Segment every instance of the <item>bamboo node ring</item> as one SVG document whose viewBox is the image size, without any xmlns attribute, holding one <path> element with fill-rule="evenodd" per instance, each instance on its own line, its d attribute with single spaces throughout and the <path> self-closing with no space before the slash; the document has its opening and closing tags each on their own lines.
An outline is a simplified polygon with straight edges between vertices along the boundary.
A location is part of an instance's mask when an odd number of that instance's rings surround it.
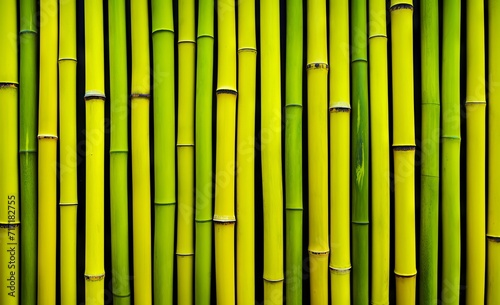
<svg viewBox="0 0 500 305">
<path fill-rule="evenodd" d="M 86 274 L 84 276 L 86 281 L 91 281 L 91 282 L 103 280 L 105 276 L 104 272 L 103 274 L 90 275 Z"/>
<path fill-rule="evenodd" d="M 390 8 L 390 11 L 398 10 L 403 9 L 408 9 L 413 10 L 413 5 L 412 5 L 408 3 L 398 3 L 394 5 Z"/>
<path fill-rule="evenodd" d="M 5 88 L 18 88 L 18 83 L 14 82 L 0 82 L 0 89 Z"/>
<path fill-rule="evenodd" d="M 216 92 L 216 94 L 226 94 L 235 95 L 235 96 L 237 95 L 237 91 L 233 89 L 217 89 Z"/>
<path fill-rule="evenodd" d="M 487 234 L 487 240 L 495 243 L 500 243 L 500 236 L 498 236 Z"/>
<path fill-rule="evenodd" d="M 40 134 L 36 137 L 40 140 L 41 139 L 52 139 L 56 140 L 59 138 L 55 135 L 44 134 Z"/>
<path fill-rule="evenodd" d="M 307 70 L 314 69 L 323 69 L 328 70 L 329 68 L 328 64 L 326 63 L 309 63 L 311 64 L 307 64 L 306 67 Z"/>
<path fill-rule="evenodd" d="M 150 94 L 144 93 L 132 93 L 130 96 L 131 99 L 138 98 L 150 99 Z"/>
</svg>

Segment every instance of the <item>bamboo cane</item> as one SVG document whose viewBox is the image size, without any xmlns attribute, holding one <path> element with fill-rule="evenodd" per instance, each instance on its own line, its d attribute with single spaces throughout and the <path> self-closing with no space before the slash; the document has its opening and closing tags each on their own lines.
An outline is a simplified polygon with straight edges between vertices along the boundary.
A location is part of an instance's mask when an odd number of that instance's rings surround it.
<svg viewBox="0 0 500 305">
<path fill-rule="evenodd" d="M 77 250 L 76 246 L 77 230 L 77 215 L 78 193 L 77 189 L 76 120 L 76 77 L 77 73 L 76 50 L 76 1 L 60 1 L 59 54 L 59 95 L 60 101 L 59 105 L 60 119 L 59 133 L 60 137 L 59 153 L 60 159 L 59 165 L 60 181 L 60 252 L 61 304 L 77 304 L 77 285 L 76 280 Z"/>
<path fill-rule="evenodd" d="M 56 202 L 56 166 L 57 144 L 57 94 L 58 26 L 58 7 L 57 0 L 40 0 L 40 11 L 45 13 L 40 15 L 40 48 L 39 93 L 38 160 L 38 256 L 37 303 L 41 305 L 51 305 L 56 304 L 56 243 L 57 239 L 56 230 L 57 221 Z"/>
<path fill-rule="evenodd" d="M 460 18 L 460 0 L 444 0 L 443 5 L 443 17 L 442 78 L 442 85 L 441 96 L 442 100 L 441 123 L 442 129 L 441 134 L 442 150 L 441 154 L 442 200 L 442 260 L 441 301 L 447 305 L 458 305 L 460 293 L 460 252 L 461 248 L 460 207 L 460 102 L 460 29 L 461 25 Z"/>
<path fill-rule="evenodd" d="M 405 1 L 391 0 L 392 59 L 393 99 L 393 138 L 395 189 L 395 263 L 396 285 L 396 304 L 415 304 L 416 284 L 416 257 L 415 224 L 415 187 L 414 174 L 415 170 L 414 161 L 415 153 L 413 87 L 413 38 L 412 31 L 413 5 L 412 1 Z"/>
<path fill-rule="evenodd" d="M 85 4 L 85 22 L 86 88 L 85 97 L 86 119 L 86 232 L 85 274 L 86 285 L 85 290 L 87 304 L 104 304 L 104 103 L 105 99 L 104 62 L 103 9 L 102 1 L 96 0 L 87 0 Z"/>
<path fill-rule="evenodd" d="M 352 80 L 352 113 L 353 119 L 351 123 L 352 134 L 351 139 L 351 156 L 352 160 L 351 169 L 352 219 L 352 230 L 353 294 L 353 304 L 369 304 L 369 298 L 369 201 L 368 197 L 369 185 L 369 109 L 368 92 L 367 15 L 366 0 L 352 0 L 351 5 L 351 43 L 352 47 L 351 58 Z"/>
<path fill-rule="evenodd" d="M 154 136 L 155 208 L 154 261 L 154 294 L 155 304 L 173 304 L 173 292 L 174 282 L 173 278 L 174 258 L 176 185 L 175 178 L 175 82 L 173 5 L 171 1 L 152 1 L 153 42 L 154 88 Z"/>
<path fill-rule="evenodd" d="M 466 157 L 466 211 L 467 215 L 466 232 L 466 305 L 484 304 L 485 284 L 486 243 L 485 236 L 486 232 L 485 201 L 485 173 L 486 153 L 485 149 L 486 133 L 485 113 L 486 109 L 485 86 L 484 22 L 484 0 L 473 1 L 467 0 L 467 29 L 466 52 L 467 59 L 466 94 L 466 134 L 467 138 Z"/>
<path fill-rule="evenodd" d="M 330 121 L 330 208 L 330 247 L 332 251 L 329 264 L 331 283 L 331 304 L 343 304 L 347 305 L 351 303 L 350 274 L 351 270 L 350 249 L 350 150 L 350 88 L 349 83 L 350 73 L 349 66 L 350 62 L 349 35 L 349 0 L 331 2 L 330 10 L 330 56 L 331 62 L 336 68 L 331 70 L 329 111 Z"/>
<path fill-rule="evenodd" d="M 235 275 L 234 232 L 236 220 L 234 211 L 235 203 L 234 189 L 235 185 L 234 177 L 236 121 L 236 40 L 235 7 L 234 0 L 218 0 L 217 5 L 218 41 L 218 64 L 217 95 L 216 152 L 215 191 L 215 211 L 213 219 L 215 230 L 215 251 L 216 287 L 217 303 L 221 305 L 235 304 Z"/>
<path fill-rule="evenodd" d="M 131 126 L 132 156 L 132 181 L 133 203 L 133 238 L 134 304 L 151 305 L 152 301 L 151 220 L 150 168 L 149 127 L 150 83 L 150 71 L 148 25 L 148 3 L 144 0 L 131 0 L 131 29 L 132 63 L 131 106 L 132 111 Z"/>
<path fill-rule="evenodd" d="M 16 0 L 4 1 L 0 13 L 0 68 L 0 101 L 2 101 L 2 108 L 0 112 L 0 142 L 3 146 L 0 150 L 0 193 L 2 200 L 0 207 L 0 275 L 2 281 L 0 288 L 0 303 L 7 305 L 17 305 L 19 301 L 19 280 L 20 276 L 19 269 L 19 234 L 20 220 L 19 216 L 18 153 L 18 69 L 17 62 L 18 58 L 17 39 L 17 11 Z"/>
<path fill-rule="evenodd" d="M 198 12 L 197 61 L 195 121 L 195 161 L 196 183 L 195 235 L 195 305 L 209 305 L 211 301 L 212 227 L 212 217 L 213 213 L 212 204 L 212 172 L 213 168 L 212 161 L 212 124 L 213 84 L 214 12 L 214 0 L 209 0 L 199 1 Z"/>
<path fill-rule="evenodd" d="M 386 2 L 382 0 L 369 0 L 369 56 L 370 78 L 370 123 L 371 174 L 371 198 L 372 202 L 371 211 L 372 234 L 371 251 L 372 256 L 371 265 L 371 304 L 389 304 L 390 234 L 390 185 L 389 136 L 388 79 L 386 13 Z"/>
<path fill-rule="evenodd" d="M 498 259 L 500 256 L 500 190 L 498 186 L 500 181 L 500 163 L 498 159 L 500 152 L 500 114 L 499 110 L 500 96 L 500 42 L 498 38 L 498 33 L 500 33 L 500 4 L 496 1 L 488 1 L 489 41 L 489 87 L 488 89 L 490 102 L 489 105 L 489 120 L 488 133 L 489 146 L 488 159 L 489 163 L 488 196 L 488 224 L 487 231 L 488 251 L 487 255 L 488 259 L 487 280 L 486 296 L 488 305 L 491 305 L 500 303 L 500 263 Z"/>
<path fill-rule="evenodd" d="M 177 136 L 178 190 L 177 245 L 176 253 L 177 259 L 178 303 L 187 305 L 193 303 L 194 245 L 194 159 L 194 117 L 196 44 L 195 10 L 195 1 L 191 0 L 179 1 L 178 12 L 179 20 L 178 61 L 178 132 Z"/>
<path fill-rule="evenodd" d="M 128 118 L 127 57 L 126 14 L 125 2 L 120 0 L 110 0 L 108 5 L 109 35 L 110 95 L 110 185 L 111 235 L 111 247 L 113 303 L 119 305 L 130 305 L 129 259 L 128 207 Z"/>
<path fill-rule="evenodd" d="M 21 205 L 20 216 L 24 223 L 21 231 L 20 258 L 20 267 L 22 274 L 20 282 L 21 303 L 29 305 L 36 305 L 36 294 L 37 228 L 37 146 L 36 135 L 38 84 L 38 29 L 36 23 L 36 0 L 22 0 L 20 4 L 20 90 L 20 120 L 19 124 L 20 138 L 19 156 L 20 160 L 20 179 Z"/>
<path fill-rule="evenodd" d="M 264 284 L 264 304 L 283 304 L 283 284 L 284 280 L 283 259 L 283 200 L 282 177 L 281 142 L 281 94 L 279 89 L 281 85 L 280 76 L 280 2 L 276 0 L 272 1 L 266 0 L 260 2 L 261 56 L 261 135 L 262 169 L 264 244 L 264 268 L 263 272 Z"/>
<path fill-rule="evenodd" d="M 238 6 L 238 86 L 237 133 L 236 202 L 236 216 L 238 223 L 236 234 L 236 270 L 237 304 L 255 304 L 255 263 L 254 202 L 255 155 L 254 151 L 255 135 L 255 112 L 256 90 L 256 70 L 257 58 L 255 24 L 255 1 L 239 1 Z"/>
<path fill-rule="evenodd" d="M 286 122 L 285 137 L 285 165 L 286 233 L 285 279 L 286 299 L 287 304 L 296 305 L 302 304 L 302 234 L 303 212 L 302 167 L 302 101 L 303 41 L 303 3 L 299 0 L 289 0 L 286 4 L 286 95 L 285 118 Z"/>
<path fill-rule="evenodd" d="M 438 300 L 438 245 L 439 223 L 439 138 L 440 127 L 439 66 L 439 14 L 437 1 L 427 0 L 421 2 L 421 62 L 422 104 L 421 177 L 420 250 L 420 256 L 419 301 L 421 305 L 430 304 L 437 304 Z"/>
</svg>

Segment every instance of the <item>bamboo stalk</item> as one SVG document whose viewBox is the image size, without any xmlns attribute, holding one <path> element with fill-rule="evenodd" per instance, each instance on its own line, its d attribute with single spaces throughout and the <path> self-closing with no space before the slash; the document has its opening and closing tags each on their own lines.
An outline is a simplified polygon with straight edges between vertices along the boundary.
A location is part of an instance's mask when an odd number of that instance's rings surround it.
<svg viewBox="0 0 500 305">
<path fill-rule="evenodd" d="M 421 177 L 420 250 L 420 259 L 419 300 L 420 304 L 437 304 L 438 300 L 438 246 L 439 224 L 439 142 L 440 122 L 439 59 L 439 18 L 438 1 L 421 1 L 421 62 L 422 104 Z"/>
<path fill-rule="evenodd" d="M 176 253 L 177 257 L 177 263 L 178 303 L 187 305 L 193 303 L 194 247 L 194 191 L 194 111 L 195 89 L 196 34 L 195 19 L 195 1 L 191 0 L 179 1 L 178 12 L 179 19 L 178 62 L 178 132 L 177 136 L 178 190 L 177 245 Z"/>
<path fill-rule="evenodd" d="M 59 53 L 59 95 L 60 101 L 59 105 L 60 119 L 59 133 L 60 137 L 59 153 L 60 159 L 59 165 L 60 181 L 60 250 L 61 304 L 77 304 L 77 285 L 76 281 L 77 253 L 76 241 L 77 235 L 77 204 L 78 204 L 76 138 L 76 78 L 77 74 L 76 43 L 76 1 L 60 1 Z"/>
<path fill-rule="evenodd" d="M 212 217 L 213 213 L 212 204 L 212 172 L 213 168 L 212 161 L 212 119 L 213 89 L 214 41 L 214 0 L 203 0 L 198 3 L 197 62 L 195 114 L 195 183 L 196 187 L 195 234 L 195 305 L 209 305 L 211 301 L 212 247 Z"/>
<path fill-rule="evenodd" d="M 475 1 L 467 0 L 467 30 L 466 53 L 467 58 L 466 95 L 466 134 L 467 138 L 466 157 L 466 211 L 467 215 L 466 232 L 466 305 L 484 304 L 485 285 L 486 243 L 485 237 L 486 231 L 485 182 L 486 176 L 485 172 L 486 154 L 485 148 L 486 136 L 486 116 L 485 77 L 484 22 L 484 2 L 480 0 Z"/>
<path fill-rule="evenodd" d="M 24 223 L 21 231 L 20 258 L 20 267 L 22 274 L 20 282 L 21 303 L 29 305 L 36 304 L 37 234 L 37 141 L 36 137 L 38 85 L 38 30 L 35 20 L 37 8 L 35 0 L 22 0 L 20 4 L 20 33 L 19 37 L 20 43 L 20 110 L 19 120 L 20 143 L 19 149 L 20 157 L 20 177 L 21 207 L 20 216 Z"/>
<path fill-rule="evenodd" d="M 119 305 L 130 305 L 129 259 L 128 206 L 128 117 L 127 58 L 126 15 L 125 1 L 113 0 L 108 2 L 109 38 L 110 92 L 110 191 L 111 229 L 111 247 L 113 303 Z"/>
<path fill-rule="evenodd" d="M 302 172 L 302 103 L 303 35 L 303 3 L 299 0 L 289 0 L 286 4 L 286 96 L 285 117 L 286 123 L 285 128 L 285 176 L 286 220 L 285 278 L 286 300 L 287 304 L 296 305 L 302 304 L 302 241 L 303 207 Z"/>
<path fill-rule="evenodd" d="M 442 74 L 442 88 L 441 92 L 442 104 L 441 118 L 442 122 L 441 140 L 442 144 L 441 161 L 442 193 L 441 197 L 442 203 L 442 260 L 441 301 L 447 305 L 458 305 L 460 300 L 460 253 L 461 249 L 460 206 L 460 116 L 460 30 L 461 25 L 460 18 L 460 0 L 444 0 L 443 5 L 443 21 Z"/>
<path fill-rule="evenodd" d="M 255 187 L 254 182 L 255 174 L 255 155 L 254 151 L 255 141 L 255 113 L 256 91 L 256 72 L 257 58 L 255 24 L 255 1 L 239 1 L 238 6 L 238 83 L 237 136 L 236 201 L 236 216 L 238 223 L 236 234 L 236 270 L 237 304 L 255 304 L 255 227 L 254 223 Z"/>
<path fill-rule="evenodd" d="M 264 284 L 264 304 L 283 304 L 283 284 L 284 280 L 283 259 L 283 197 L 282 174 L 281 145 L 281 104 L 280 55 L 280 2 L 276 0 L 272 1 L 266 0 L 260 2 L 261 56 L 261 137 L 262 167 L 264 246 L 264 268 L 263 272 Z"/>
<path fill-rule="evenodd" d="M 215 230 L 215 251 L 216 287 L 217 303 L 221 305 L 235 304 L 235 278 L 234 231 L 236 222 L 234 210 L 235 206 L 235 200 L 234 189 L 235 185 L 234 174 L 235 157 L 236 117 L 236 38 L 235 5 L 234 0 L 218 0 L 217 5 L 218 47 L 217 107 L 216 138 L 215 204 L 215 211 L 213 219 Z"/>
<path fill-rule="evenodd" d="M 390 244 L 390 172 L 389 149 L 389 120 L 387 42 L 386 17 L 386 2 L 382 0 L 369 0 L 369 59 L 370 81 L 370 123 L 371 174 L 371 198 L 372 202 L 371 211 L 372 226 L 371 261 L 371 304 L 389 304 Z"/>
<path fill-rule="evenodd" d="M 134 304 L 151 305 L 152 301 L 151 221 L 150 166 L 149 119 L 150 89 L 150 71 L 148 27 L 149 22 L 148 9 L 148 2 L 144 0 L 131 0 L 131 15 L 132 74 L 131 95 L 131 107 L 132 111 L 131 126 L 132 156 L 132 181 L 133 203 L 133 238 Z"/>
<path fill-rule="evenodd" d="M 0 113 L 0 142 L 3 146 L 0 150 L 0 195 L 2 199 L 0 206 L 0 274 L 2 281 L 0 288 L 0 303 L 7 305 L 17 305 L 19 301 L 19 280 L 20 276 L 19 269 L 19 234 L 20 220 L 19 216 L 18 153 L 18 84 L 17 14 L 17 1 L 4 1 L 0 13 L 0 68 L 0 99 L 2 106 Z"/>
<path fill-rule="evenodd" d="M 173 304 L 173 293 L 174 281 L 173 277 L 174 257 L 176 186 L 175 175 L 175 82 L 173 5 L 171 1 L 152 1 L 153 42 L 154 88 L 155 92 L 154 99 L 154 144 L 155 200 L 154 269 L 154 294 L 155 304 Z"/>
<path fill-rule="evenodd" d="M 352 160 L 351 169 L 352 219 L 352 230 L 353 294 L 353 304 L 369 304 L 369 298 L 369 200 L 368 196 L 369 186 L 369 107 L 368 92 L 367 15 L 366 0 L 352 0 L 351 5 L 351 43 L 352 47 L 351 58 L 352 80 L 352 113 L 353 119 L 351 123 L 352 132 L 351 137 L 351 156 Z"/>
<path fill-rule="evenodd" d="M 96 0 L 87 0 L 85 4 L 85 22 L 86 88 L 85 97 L 86 119 L 86 233 L 85 261 L 86 302 L 94 304 L 104 304 L 104 103 L 105 99 L 104 60 L 103 8 L 102 1 Z"/>
<path fill-rule="evenodd" d="M 489 104 L 489 117 L 488 134 L 489 146 L 488 157 L 489 167 L 488 171 L 489 175 L 488 184 L 488 217 L 487 221 L 488 225 L 487 230 L 488 252 L 487 254 L 488 260 L 486 297 L 488 305 L 499 304 L 500 302 L 500 263 L 498 259 L 500 256 L 500 190 L 498 187 L 500 180 L 500 163 L 498 159 L 500 152 L 500 109 L 499 105 L 500 101 L 500 42 L 497 35 L 500 33 L 500 6 L 498 1 L 488 1 L 489 41 L 489 86 L 488 90 L 490 103 Z"/>
<path fill-rule="evenodd" d="M 404 1 L 392 0 L 390 9 L 391 13 L 392 54 L 393 104 L 393 137 L 395 196 L 395 264 L 396 284 L 396 303 L 401 304 L 415 304 L 416 290 L 416 257 L 415 224 L 415 166 L 414 162 L 415 156 L 413 83 L 413 38 L 412 31 L 413 5 L 412 1 Z"/>
<path fill-rule="evenodd" d="M 56 244 L 57 240 L 56 181 L 57 129 L 57 85 L 58 73 L 57 69 L 58 51 L 58 7 L 57 0 L 40 0 L 40 11 L 48 13 L 40 15 L 40 36 L 39 105 L 38 146 L 38 247 L 38 271 L 37 288 L 38 294 L 37 303 L 41 305 L 49 305 L 56 304 Z"/>
<path fill-rule="evenodd" d="M 351 270 L 350 249 L 350 135 L 350 85 L 349 14 L 349 0 L 333 1 L 330 7 L 330 54 L 331 64 L 337 68 L 331 70 L 329 111 L 330 121 L 330 209 L 330 247 L 332 251 L 329 262 L 331 285 L 331 304 L 351 304 L 350 274 Z"/>
</svg>

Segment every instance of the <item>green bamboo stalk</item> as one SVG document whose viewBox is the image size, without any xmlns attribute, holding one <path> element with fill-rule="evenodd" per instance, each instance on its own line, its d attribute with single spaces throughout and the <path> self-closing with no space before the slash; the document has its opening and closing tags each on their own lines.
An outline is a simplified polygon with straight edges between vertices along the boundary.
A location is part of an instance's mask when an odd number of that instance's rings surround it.
<svg viewBox="0 0 500 305">
<path fill-rule="evenodd" d="M 303 5 L 301 0 L 288 0 L 286 6 L 286 95 L 285 118 L 286 122 L 285 133 L 285 192 L 286 204 L 286 235 L 285 278 L 286 300 L 287 304 L 296 305 L 302 304 L 302 233 L 303 211 L 302 174 L 302 103 L 303 35 Z"/>
<path fill-rule="evenodd" d="M 36 274 L 37 240 L 37 135 L 36 131 L 37 125 L 38 75 L 38 31 L 36 23 L 36 0 L 23 0 L 20 4 L 20 118 L 19 126 L 20 134 L 20 166 L 21 218 L 23 222 L 23 228 L 21 232 L 20 259 L 20 267 L 22 274 L 20 281 L 21 304 L 32 305 L 36 304 L 36 286 L 37 278 Z"/>
<path fill-rule="evenodd" d="M 433 0 L 423 0 L 421 4 L 421 51 L 422 115 L 421 158 L 421 204 L 420 227 L 420 278 L 419 301 L 421 305 L 432 304 L 437 304 L 438 300 L 438 245 L 439 223 L 439 145 L 440 119 L 439 74 L 439 19 L 438 2 Z"/>
<path fill-rule="evenodd" d="M 442 101 L 441 122 L 441 176 L 442 228 L 442 261 L 441 299 L 444 305 L 458 305 L 460 298 L 460 257 L 461 246 L 460 205 L 460 115 L 460 47 L 461 25 L 460 14 L 461 0 L 444 0 L 443 5 L 442 69 L 442 84 L 441 97 Z"/>
<path fill-rule="evenodd" d="M 127 58 L 126 15 L 125 1 L 119 0 L 110 0 L 108 12 L 109 28 L 110 101 L 110 187 L 111 231 L 111 255 L 112 267 L 111 272 L 113 287 L 113 303 L 119 305 L 130 305 L 130 296 L 129 253 L 128 244 L 129 234 L 128 229 L 129 225 L 128 220 L 128 117 Z"/>
<path fill-rule="evenodd" d="M 352 262 L 353 270 L 353 304 L 369 304 L 369 202 L 368 198 L 369 188 L 369 119 L 367 37 L 367 11 L 366 0 L 352 0 L 351 5 L 351 40 L 352 50 L 351 54 L 352 88 L 352 98 L 351 145 L 351 184 L 352 206 Z"/>
<path fill-rule="evenodd" d="M 0 194 L 1 198 L 0 205 L 0 276 L 2 283 L 0 287 L 0 304 L 5 305 L 17 305 L 19 301 L 19 280 L 21 275 L 19 271 L 19 229 L 20 225 L 18 169 L 18 89 L 18 49 L 17 0 L 3 1 L 0 13 L 0 97 L 1 104 L 0 119 L 0 142 L 2 146 L 0 150 Z"/>
<path fill-rule="evenodd" d="M 212 240 L 212 172 L 213 168 L 212 161 L 212 112 L 213 96 L 214 34 L 214 0 L 200 0 L 198 6 L 197 60 L 195 117 L 195 183 L 196 187 L 195 236 L 195 305 L 209 305 L 211 301 L 211 288 Z"/>
<path fill-rule="evenodd" d="M 154 144 L 155 200 L 154 269 L 154 294 L 155 304 L 173 304 L 173 293 L 174 281 L 173 277 L 174 255 L 176 187 L 175 172 L 175 82 L 173 6 L 171 1 L 156 1 L 152 1 L 153 43 L 154 93 Z"/>
</svg>

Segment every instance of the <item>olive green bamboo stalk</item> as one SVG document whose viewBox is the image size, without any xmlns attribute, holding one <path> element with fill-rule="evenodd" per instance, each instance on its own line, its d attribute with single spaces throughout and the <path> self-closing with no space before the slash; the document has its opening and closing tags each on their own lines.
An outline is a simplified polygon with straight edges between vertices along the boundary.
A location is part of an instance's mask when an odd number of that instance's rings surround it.
<svg viewBox="0 0 500 305">
<path fill-rule="evenodd" d="M 500 153 L 500 109 L 499 105 L 500 101 L 500 41 L 497 36 L 500 32 L 500 8 L 499 1 L 488 1 L 489 39 L 489 86 L 488 90 L 490 103 L 489 104 L 489 124 L 488 128 L 489 136 L 489 144 L 488 159 L 489 163 L 488 196 L 488 218 L 487 237 L 488 245 L 487 285 L 486 292 L 487 304 L 491 305 L 500 303 L 500 260 L 498 259 L 500 256 L 500 188 L 498 187 L 500 182 L 500 163 L 498 157 Z"/>
<path fill-rule="evenodd" d="M 310 273 L 310 304 L 326 304 L 328 300 L 328 256 L 329 252 L 328 237 L 328 145 L 327 131 L 328 125 L 327 119 L 328 68 L 326 14 L 326 2 L 321 0 L 307 1 L 307 87 L 308 129 L 308 160 L 309 182 L 309 243 Z"/>
<path fill-rule="evenodd" d="M 460 205 L 460 110 L 460 31 L 461 24 L 460 19 L 460 0 L 444 0 L 443 5 L 442 72 L 441 78 L 442 82 L 441 97 L 442 101 L 441 122 L 441 199 L 442 205 L 441 209 L 442 231 L 442 260 L 441 301 L 447 305 L 458 305 L 460 298 L 460 256 L 461 248 Z"/>
<path fill-rule="evenodd" d="M 39 95 L 38 156 L 38 253 L 37 304 L 44 305 L 51 305 L 56 304 L 56 264 L 57 224 L 56 168 L 57 162 L 57 99 L 58 95 L 57 90 L 58 73 L 57 69 L 58 51 L 58 0 L 40 0 L 40 11 L 45 13 L 40 15 L 40 46 Z"/>
<path fill-rule="evenodd" d="M 239 1 L 238 6 L 238 91 L 237 136 L 236 205 L 236 216 L 238 223 L 236 234 L 236 270 L 237 304 L 254 304 L 255 300 L 255 239 L 254 210 L 255 200 L 254 196 L 255 160 L 254 146 L 255 140 L 255 113 L 256 91 L 256 68 L 257 62 L 255 12 L 255 1 Z"/>
<path fill-rule="evenodd" d="M 330 6 L 330 54 L 331 64 L 336 68 L 331 70 L 330 85 L 329 114 L 330 118 L 330 201 L 330 247 L 332 251 L 329 262 L 331 286 L 331 304 L 346 305 L 351 305 L 351 262 L 350 239 L 350 108 L 350 85 L 349 12 L 349 0 L 333 1 Z"/>
<path fill-rule="evenodd" d="M 389 304 L 390 252 L 390 195 L 389 122 L 388 85 L 387 38 L 386 23 L 386 0 L 369 0 L 369 53 L 370 87 L 370 123 L 371 181 L 371 238 L 371 253 L 372 257 L 371 264 L 371 304 Z"/>
<path fill-rule="evenodd" d="M 353 119 L 351 123 L 351 158 L 352 162 L 351 167 L 352 222 L 352 236 L 353 290 L 353 304 L 369 304 L 369 201 L 368 197 L 369 187 L 369 109 L 368 91 L 367 16 L 367 0 L 351 0 L 351 44 L 352 48 L 351 57 L 352 85 L 352 113 Z"/>
<path fill-rule="evenodd" d="M 125 1 L 119 0 L 112 0 L 108 2 L 109 38 L 110 92 L 110 191 L 111 241 L 111 250 L 113 303 L 119 305 L 130 305 L 129 261 L 128 202 L 128 117 L 127 58 L 126 15 Z"/>
<path fill-rule="evenodd" d="M 260 2 L 261 58 L 261 140 L 262 166 L 264 246 L 264 268 L 263 272 L 264 284 L 264 304 L 283 304 L 284 265 L 283 258 L 283 197 L 282 174 L 281 145 L 281 104 L 280 55 L 280 0 L 264 0 Z"/>
<path fill-rule="evenodd" d="M 396 288 L 396 304 L 415 304 L 416 298 L 416 256 L 415 211 L 415 150 L 413 82 L 413 1 L 391 0 L 392 59 L 393 101 L 393 140 L 394 162 L 395 204 L 395 262 Z"/>
<path fill-rule="evenodd" d="M 85 278 L 85 298 L 87 303 L 96 304 L 104 304 L 104 135 L 104 103 L 105 99 L 104 60 L 103 4 L 100 0 L 86 0 L 85 5 L 85 47 L 86 77 L 85 81 L 86 87 L 85 98 L 86 120 L 86 217 Z"/>
<path fill-rule="evenodd" d="M 59 153 L 60 159 L 59 165 L 60 183 L 60 213 L 61 217 L 60 224 L 60 266 L 61 304 L 77 304 L 77 274 L 76 270 L 77 264 L 77 206 L 78 202 L 77 179 L 77 158 L 76 151 L 77 147 L 76 134 L 76 78 L 77 74 L 76 49 L 76 1 L 60 1 L 59 5 L 60 10 L 59 45 L 59 95 L 60 101 L 59 105 L 60 119 L 59 133 L 60 137 Z"/>
<path fill-rule="evenodd" d="M 302 245 L 303 201 L 302 178 L 302 101 L 303 41 L 303 3 L 299 0 L 289 0 L 286 4 L 286 74 L 285 143 L 285 180 L 286 218 L 285 243 L 286 247 L 285 260 L 285 278 L 286 300 L 287 304 L 297 305 L 302 304 Z"/>
<path fill-rule="evenodd" d="M 32 305 L 36 304 L 36 295 L 37 225 L 37 141 L 36 134 L 38 86 L 38 30 L 36 22 L 36 13 L 37 9 L 35 0 L 22 0 L 20 4 L 20 90 L 20 114 L 19 118 L 20 144 L 19 149 L 20 166 L 21 218 L 24 224 L 21 233 L 20 258 L 20 267 L 22 274 L 20 281 L 21 304 Z"/>
<path fill-rule="evenodd" d="M 466 24 L 467 28 L 466 51 L 467 70 L 466 81 L 466 136 L 467 140 L 466 155 L 466 220 L 466 305 L 484 304 L 485 287 L 486 243 L 486 212 L 485 208 L 486 178 L 486 121 L 485 69 L 484 12 L 484 0 L 467 0 L 467 13 Z"/>
<path fill-rule="evenodd" d="M 214 0 L 200 0 L 198 4 L 197 62 L 195 114 L 195 181 L 196 188 L 195 233 L 195 305 L 209 305 L 211 301 L 212 251 L 212 216 L 213 212 L 212 205 L 212 172 L 213 168 L 212 161 L 212 147 L 213 143 L 212 136 L 213 75 L 214 53 Z"/>
<path fill-rule="evenodd" d="M 421 174 L 420 250 L 420 256 L 419 301 L 421 305 L 428 304 L 437 304 L 438 300 L 438 245 L 439 223 L 439 147 L 440 125 L 439 62 L 439 20 L 438 1 L 424 0 L 421 4 L 421 67 L 422 101 Z"/>
<path fill-rule="evenodd" d="M 0 276 L 2 280 L 0 287 L 0 303 L 7 305 L 17 305 L 19 301 L 19 280 L 21 276 L 19 269 L 19 236 L 20 218 L 18 170 L 18 77 L 17 12 L 16 0 L 3 1 L 0 13 L 0 57 L 0 99 L 1 103 L 0 118 L 0 142 L 2 146 L 0 150 L 0 195 L 2 199 L 0 205 Z"/>
<path fill-rule="evenodd" d="M 188 305 L 193 303 L 194 249 L 194 150 L 194 121 L 195 87 L 196 35 L 195 4 L 194 0 L 179 1 L 178 10 L 179 25 L 178 48 L 178 109 L 177 152 L 178 203 L 177 228 L 177 243 L 176 247 L 177 265 L 178 303 Z"/>
<path fill-rule="evenodd" d="M 173 6 L 172 1 L 152 1 L 153 43 L 154 93 L 154 144 L 155 200 L 154 265 L 154 296 L 155 304 L 173 304 L 173 293 L 174 281 L 173 276 L 174 258 L 176 186 L 175 175 L 175 89 L 174 36 Z"/>
<path fill-rule="evenodd" d="M 148 2 L 144 0 L 132 0 L 130 8 L 131 14 L 131 33 L 132 59 L 131 110 L 132 172 L 133 214 L 133 242 L 134 304 L 152 305 L 152 277 L 151 246 L 151 201 L 150 178 L 150 136 L 149 127 L 150 83 L 149 32 Z M 158 287 L 159 290 L 165 287 Z"/>
</svg>

